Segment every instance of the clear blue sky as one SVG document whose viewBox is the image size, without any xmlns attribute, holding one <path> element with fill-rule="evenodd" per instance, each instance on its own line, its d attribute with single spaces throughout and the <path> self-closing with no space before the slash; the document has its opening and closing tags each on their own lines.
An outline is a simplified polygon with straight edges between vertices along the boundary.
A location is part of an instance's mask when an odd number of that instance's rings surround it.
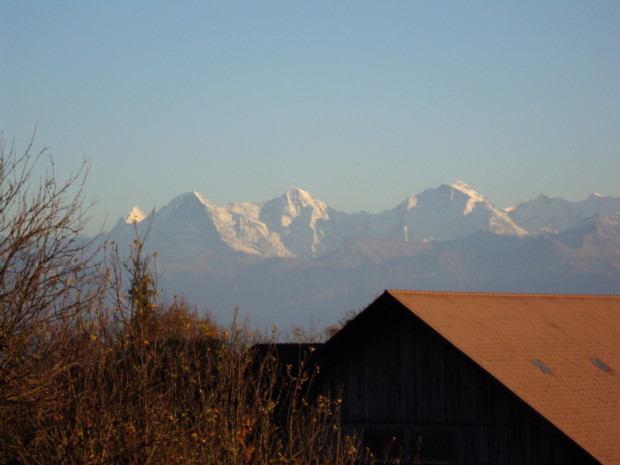
<svg viewBox="0 0 620 465">
<path fill-rule="evenodd" d="M 95 230 L 108 214 L 107 228 L 136 205 L 144 209 L 159 208 L 184 191 L 197 190 L 217 204 L 240 201 L 267 201 L 292 185 L 304 188 L 331 206 L 347 212 L 384 210 L 427 188 L 463 179 L 501 208 L 542 193 L 580 201 L 591 192 L 620 196 L 620 4 L 617 0 L 505 1 L 178 1 L 108 1 L 102 2 L 5 0 L 0 7 L 0 129 L 23 148 L 38 122 L 37 146 L 49 146 L 61 175 L 76 168 L 84 156 L 91 161 L 86 195 L 99 201 L 92 211 Z"/>
</svg>

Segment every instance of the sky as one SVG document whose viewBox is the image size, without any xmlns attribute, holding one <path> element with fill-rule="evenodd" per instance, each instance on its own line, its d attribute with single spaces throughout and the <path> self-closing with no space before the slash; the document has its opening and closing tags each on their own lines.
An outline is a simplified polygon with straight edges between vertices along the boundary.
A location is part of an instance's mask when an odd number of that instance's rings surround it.
<svg viewBox="0 0 620 465">
<path fill-rule="evenodd" d="M 217 205 L 243 201 L 264 202 L 281 195 L 289 186 L 301 187 L 337 210 L 381 212 L 428 188 L 463 180 L 501 208 L 541 194 L 579 201 L 593 192 L 620 197 L 620 4 L 617 0 L 419 1 L 159 1 L 105 2 L 4 0 L 0 6 L 0 127 L 5 141 L 23 151 L 36 129 L 35 147 L 48 147 L 59 177 L 66 177 L 86 159 L 89 167 L 85 196 L 95 203 L 88 232 L 109 228 L 136 205 L 147 211 L 165 206 L 172 198 L 195 189 Z"/>
</svg>

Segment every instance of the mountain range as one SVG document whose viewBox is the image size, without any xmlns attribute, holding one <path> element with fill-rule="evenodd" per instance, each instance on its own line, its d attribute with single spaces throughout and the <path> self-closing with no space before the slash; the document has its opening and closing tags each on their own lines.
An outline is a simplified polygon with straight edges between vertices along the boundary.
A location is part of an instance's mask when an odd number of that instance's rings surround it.
<svg viewBox="0 0 620 465">
<path fill-rule="evenodd" d="M 189 192 L 176 197 L 166 206 L 148 215 L 135 208 L 104 237 L 126 245 L 149 229 L 145 249 L 158 254 L 157 266 L 160 284 L 167 296 L 182 295 L 199 308 L 208 308 L 220 322 L 228 322 L 237 306 L 254 326 L 263 327 L 275 323 L 285 327 L 332 324 L 348 312 L 362 307 L 386 288 L 468 291 L 617 294 L 620 288 L 620 199 L 593 194 L 580 203 L 542 196 L 507 209 L 497 208 L 485 197 L 462 181 L 449 185 L 442 185 L 408 198 L 390 210 L 375 214 L 364 212 L 350 214 L 335 210 L 302 189 L 290 187 L 282 196 L 264 203 L 241 202 L 218 206 L 197 192 Z"/>
</svg>

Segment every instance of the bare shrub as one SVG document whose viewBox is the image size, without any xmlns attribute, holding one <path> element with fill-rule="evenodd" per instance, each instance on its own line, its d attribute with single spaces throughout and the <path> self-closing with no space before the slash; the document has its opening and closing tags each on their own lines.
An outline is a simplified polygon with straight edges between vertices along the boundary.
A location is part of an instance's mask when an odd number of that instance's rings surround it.
<svg viewBox="0 0 620 465">
<path fill-rule="evenodd" d="M 0 162 L 0 463 L 24 464 L 254 464 L 347 464 L 360 458 L 355 439 L 341 436 L 338 422 L 340 401 L 316 395 L 311 387 L 317 371 L 311 349 L 298 351 L 299 357 L 293 364 L 281 358 L 274 341 L 258 346 L 261 338 L 236 321 L 227 328 L 220 328 L 210 317 L 199 317 L 180 297 L 168 304 L 159 302 L 151 257 L 144 256 L 144 238 L 137 237 L 126 260 L 114 249 L 102 263 L 94 262 L 87 243 L 78 236 L 85 223 L 81 201 L 84 167 L 61 184 L 56 182 L 52 164 L 38 184 L 31 178 L 44 153 L 32 156 L 30 146 L 21 157 L 2 143 Z"/>
<path fill-rule="evenodd" d="M 55 378 L 66 370 L 71 360 L 59 360 L 58 356 L 71 326 L 79 326 L 81 317 L 91 309 L 97 295 L 93 279 L 92 253 L 88 243 L 78 237 L 86 221 L 83 208 L 82 189 L 85 176 L 85 165 L 61 183 L 55 177 L 53 161 L 49 160 L 45 173 L 38 179 L 34 179 L 36 169 L 45 163 L 46 149 L 33 153 L 32 141 L 23 154 L 18 154 L 12 145 L 8 147 L 4 138 L 0 138 L 0 459 L 13 456 L 16 450 L 27 446 L 28 437 L 14 435 L 17 428 L 27 428 L 32 411 L 41 416 L 63 399 L 52 387 Z"/>
</svg>

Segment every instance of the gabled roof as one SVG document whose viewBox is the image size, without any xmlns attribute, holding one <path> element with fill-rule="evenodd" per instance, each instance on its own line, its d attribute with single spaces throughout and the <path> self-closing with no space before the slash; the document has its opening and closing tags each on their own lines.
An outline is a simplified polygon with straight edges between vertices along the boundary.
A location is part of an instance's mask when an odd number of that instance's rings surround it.
<svg viewBox="0 0 620 465">
<path fill-rule="evenodd" d="M 602 464 L 620 465 L 620 296 L 537 295 L 400 291 L 392 290 L 386 292 L 528 404 Z"/>
</svg>

